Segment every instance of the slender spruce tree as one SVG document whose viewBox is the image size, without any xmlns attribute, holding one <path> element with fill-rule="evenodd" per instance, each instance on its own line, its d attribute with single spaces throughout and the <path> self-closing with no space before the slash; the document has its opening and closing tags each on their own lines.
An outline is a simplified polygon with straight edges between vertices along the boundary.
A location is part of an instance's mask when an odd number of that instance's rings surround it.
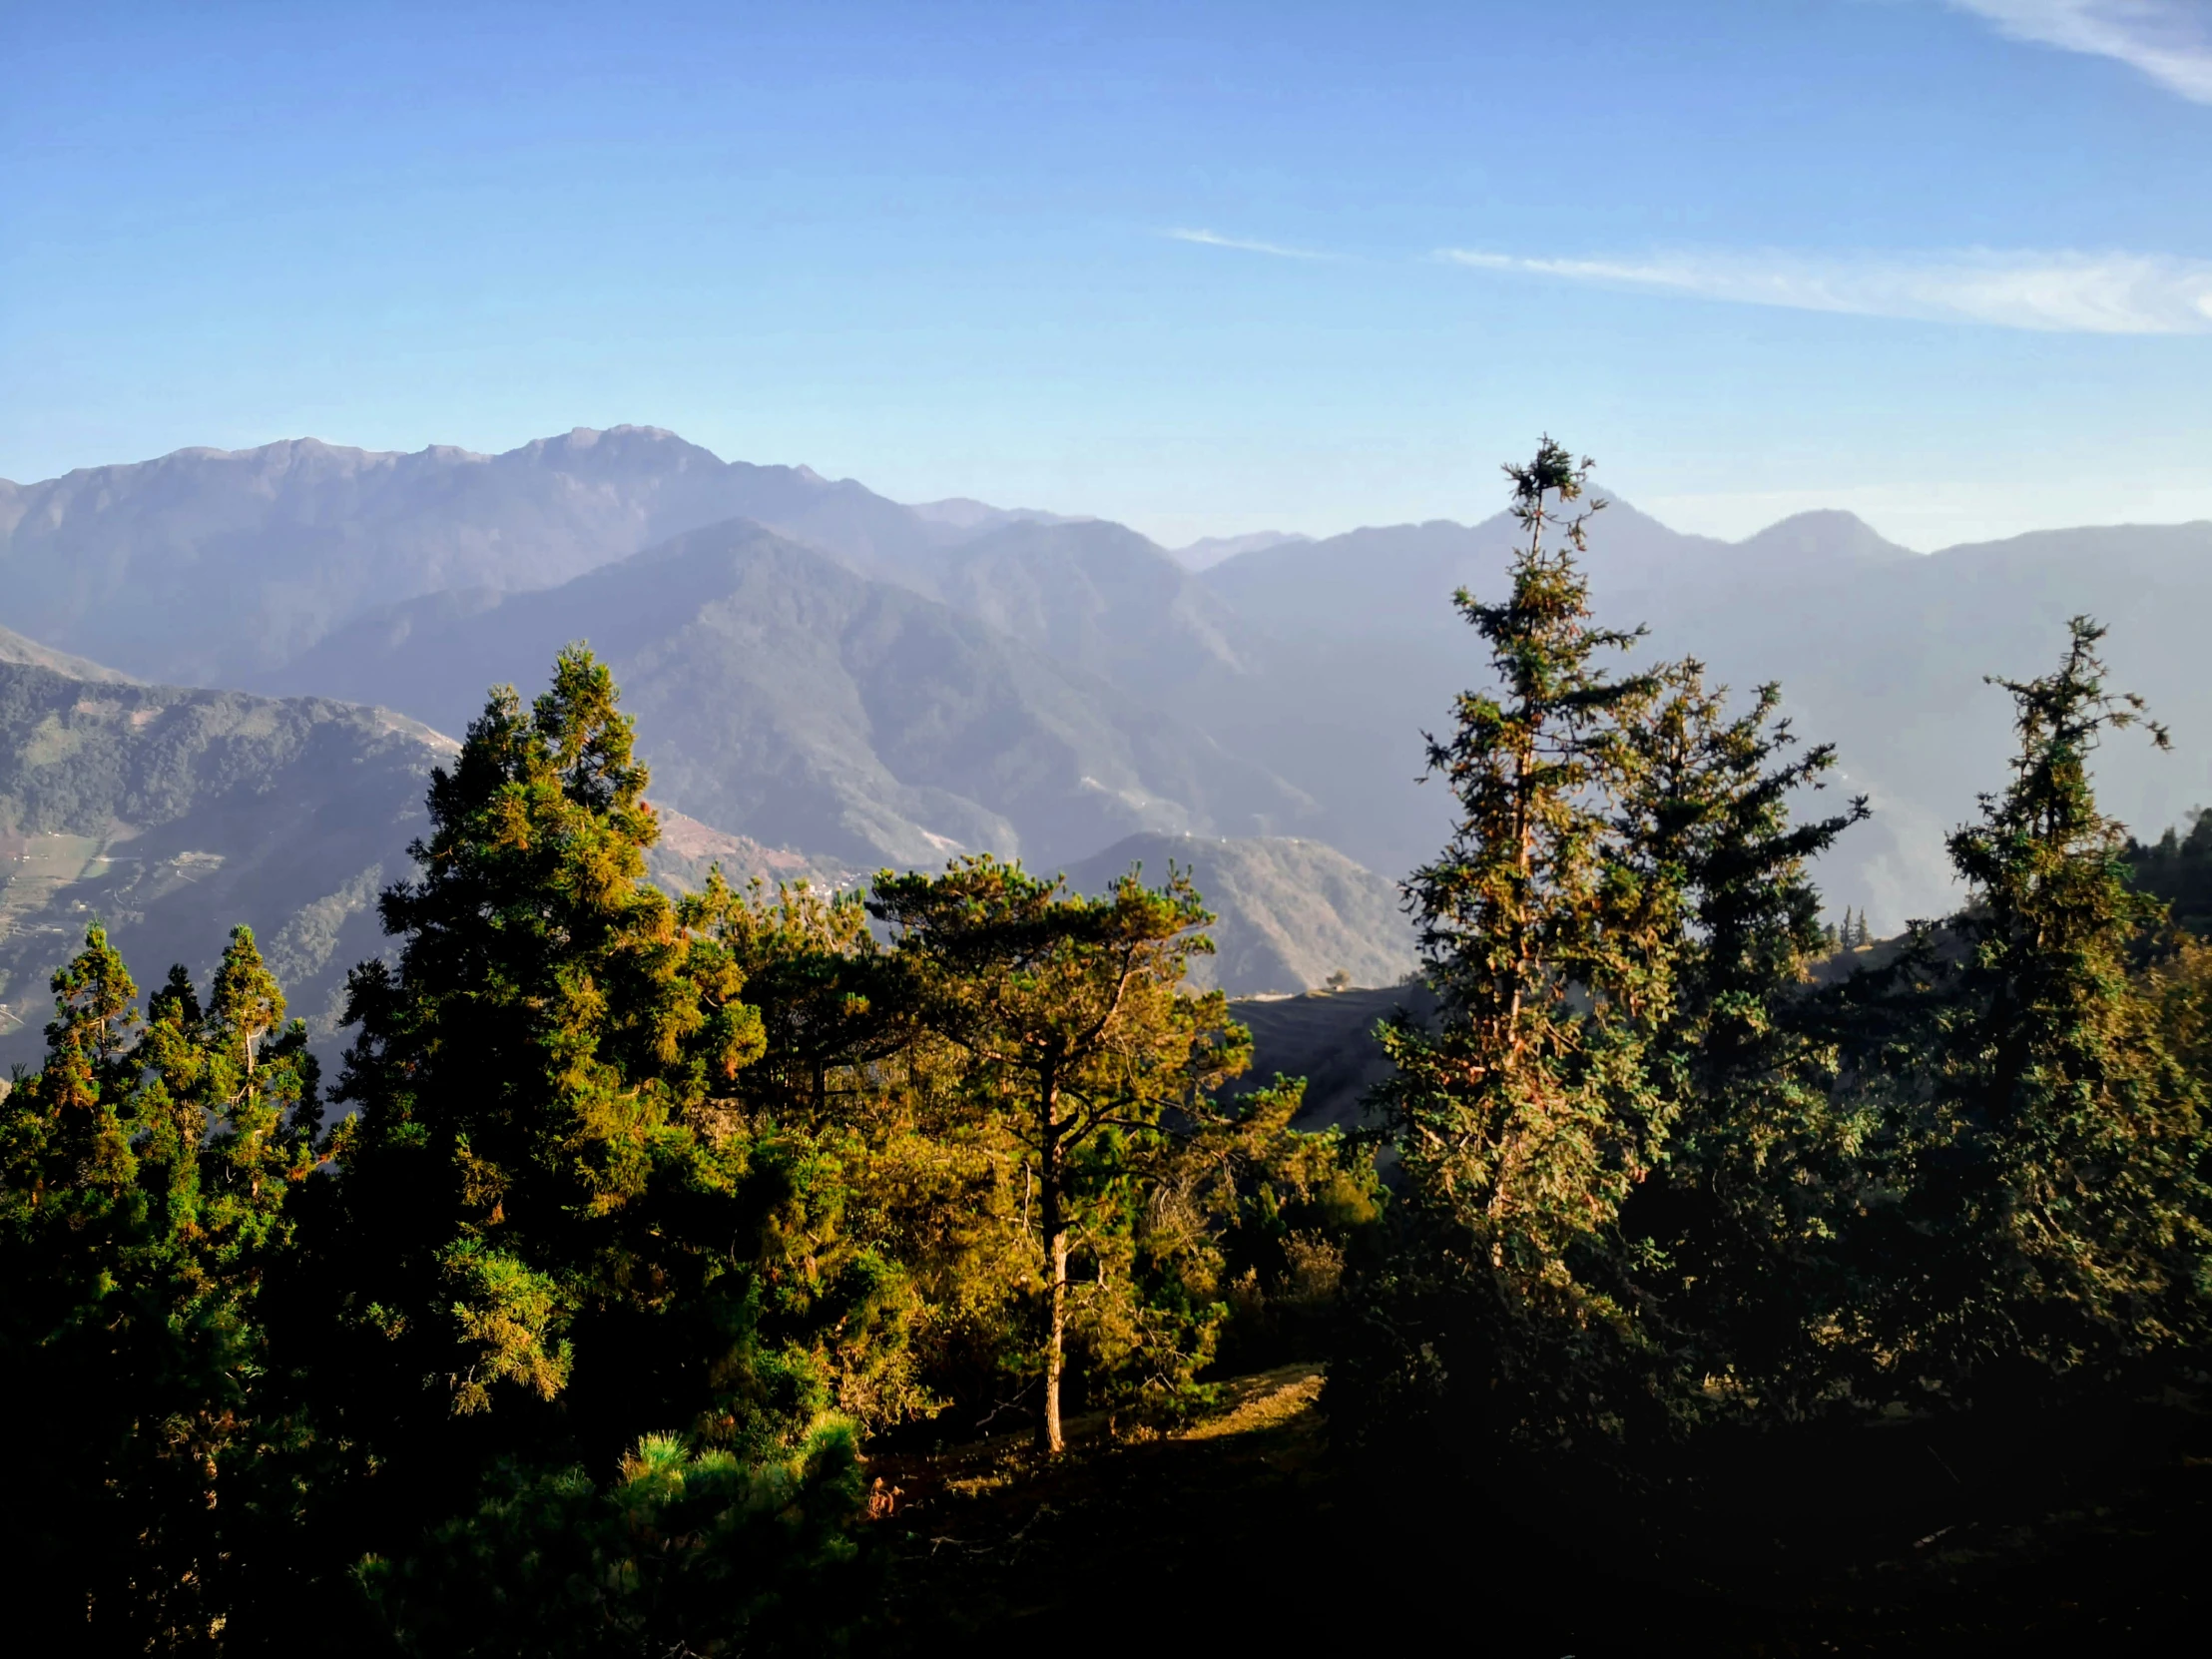
<svg viewBox="0 0 2212 1659">
<path fill-rule="evenodd" d="M 1628 856 L 1642 872 L 1641 887 L 1680 907 L 1672 1011 L 1653 1050 L 1652 1070 L 1674 1094 L 1670 1148 L 1622 1208 L 1624 1299 L 1638 1308 L 1653 1345 L 1674 1356 L 1669 1399 L 1676 1417 L 1732 1409 L 1751 1396 L 1771 1408 L 1818 1393 L 1827 1384 L 1814 1340 L 1845 1291 L 1824 1254 L 1837 1214 L 1856 1194 L 1852 1151 L 1863 1128 L 1849 1102 L 1837 1101 L 1835 1047 L 1807 1007 L 1808 965 L 1831 945 L 1809 864 L 1869 812 L 1863 797 L 1826 817 L 1801 816 L 1799 802 L 1824 788 L 1837 760 L 1831 745 L 1800 749 L 1772 683 L 1740 709 L 1689 660 L 1665 669 L 1666 693 L 1630 736 L 1639 759 L 1620 825 Z"/>
<path fill-rule="evenodd" d="M 1924 1179 L 1904 1220 L 1936 1248 L 1917 1252 L 1921 1272 L 1898 1277 L 1894 1332 L 1940 1381 L 1967 1392 L 2025 1369 L 2043 1379 L 2092 1376 L 2204 1339 L 2212 1256 L 2203 1168 L 2207 1149 L 2202 1084 L 2168 1049 L 2153 1003 L 2130 982 L 2131 951 L 2163 918 L 2163 907 L 2128 882 L 2125 830 L 2097 807 L 2089 766 L 2106 734 L 2140 727 L 2160 749 L 2169 739 L 2136 696 L 2111 692 L 2099 648 L 2105 629 L 2076 617 L 2059 668 L 2031 681 L 1992 680 L 2013 698 L 2017 747 L 2006 789 L 1983 798 L 1980 820 L 1951 835 L 1948 849 L 1971 899 L 1951 926 L 1963 953 L 1940 1019 Z"/>
<path fill-rule="evenodd" d="M 1461 819 L 1445 853 L 1406 885 L 1441 1014 L 1433 1032 L 1405 1018 L 1384 1034 L 1396 1074 L 1382 1089 L 1411 1187 L 1402 1248 L 1340 1372 L 1353 1405 L 1387 1421 L 1394 1397 L 1444 1399 L 1525 1444 L 1669 1434 L 1776 1384 L 1817 1392 L 1811 1334 L 1840 1293 L 1820 1250 L 1836 1209 L 1852 1201 L 1852 1127 L 1834 1105 L 1834 1044 L 1802 1015 L 1809 961 L 1829 943 L 1809 866 L 1867 808 L 1800 820 L 1796 804 L 1834 769 L 1831 749 L 1798 750 L 1773 685 L 1739 708 L 1692 660 L 1619 676 L 1604 666 L 1642 636 L 1594 625 L 1580 565 L 1588 513 L 1565 516 L 1584 489 L 1583 469 L 1548 439 L 1528 466 L 1509 468 L 1523 542 L 1504 604 L 1457 603 L 1489 647 L 1494 688 L 1460 698 L 1456 731 L 1430 746 L 1431 770 L 1453 788 Z"/>
<path fill-rule="evenodd" d="M 1507 1431 L 1549 1436 L 1566 1424 L 1618 1417 L 1610 1373 L 1644 1341 L 1607 1257 L 1620 1205 L 1663 1154 L 1673 1094 L 1649 1071 L 1655 1039 L 1671 1015 L 1683 917 L 1679 870 L 1639 865 L 1627 852 L 1616 814 L 1644 764 L 1633 735 L 1663 688 L 1656 674 L 1616 676 L 1607 668 L 1642 636 L 1594 624 L 1580 560 L 1592 508 L 1578 511 L 1588 468 L 1547 437 L 1527 465 L 1507 467 L 1522 540 L 1503 601 L 1483 604 L 1462 589 L 1454 603 L 1487 647 L 1493 685 L 1461 695 L 1450 735 L 1429 740 L 1429 767 L 1456 799 L 1459 819 L 1447 847 L 1405 885 L 1428 977 L 1442 1003 L 1437 1031 L 1400 1019 L 1383 1038 L 1396 1072 L 1382 1092 L 1412 1191 L 1416 1244 L 1399 1289 L 1410 1303 L 1438 1302 L 1437 1322 L 1465 1397 L 1504 1414 Z"/>
</svg>

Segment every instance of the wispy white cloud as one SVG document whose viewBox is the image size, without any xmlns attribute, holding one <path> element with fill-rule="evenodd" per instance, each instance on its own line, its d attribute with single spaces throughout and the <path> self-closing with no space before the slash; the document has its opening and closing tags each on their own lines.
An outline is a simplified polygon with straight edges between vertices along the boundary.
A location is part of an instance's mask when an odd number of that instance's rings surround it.
<svg viewBox="0 0 2212 1659">
<path fill-rule="evenodd" d="M 1332 257 L 1322 252 L 1294 248 L 1263 241 L 1225 236 L 1206 229 L 1173 229 L 1162 233 L 1170 239 L 1200 245 L 1295 260 L 1324 260 Z"/>
<path fill-rule="evenodd" d="M 1811 259 L 1783 254 L 1689 253 L 1634 259 L 1579 260 L 1532 258 L 1476 251 L 1442 250 L 1437 257 L 1465 267 L 1621 287 L 1808 310 L 1987 324 L 2042 331 L 2132 334 L 2212 333 L 2212 263 L 2127 254 L 1977 252 L 1918 258 Z"/>
<path fill-rule="evenodd" d="M 1981 17 L 2010 37 L 2120 61 L 2187 99 L 2212 105 L 2212 7 L 2199 0 L 1948 0 L 1954 8 Z"/>
</svg>

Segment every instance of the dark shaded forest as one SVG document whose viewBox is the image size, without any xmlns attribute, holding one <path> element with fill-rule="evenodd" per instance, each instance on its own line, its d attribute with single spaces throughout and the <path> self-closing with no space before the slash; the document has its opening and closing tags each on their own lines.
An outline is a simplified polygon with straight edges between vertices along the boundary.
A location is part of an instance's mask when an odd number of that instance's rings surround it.
<svg viewBox="0 0 2212 1659">
<path fill-rule="evenodd" d="M 1691 658 L 1649 664 L 1643 631 L 1599 622 L 1586 577 L 1588 465 L 1548 441 L 1509 474 L 1522 543 L 1501 593 L 1459 595 L 1476 681 L 1427 744 L 1456 829 L 1403 889 L 1420 936 L 1424 1013 L 1384 1023 L 1387 1070 L 1357 1125 L 1302 1129 L 1303 1081 L 1253 1075 L 1251 1039 L 1220 992 L 1192 988 L 1210 917 L 1188 872 L 1132 870 L 1098 896 L 983 855 L 842 890 L 649 880 L 658 823 L 611 673 L 574 646 L 534 704 L 496 692 L 431 785 L 415 874 L 381 893 L 386 950 L 348 975 L 344 1062 L 326 1078 L 248 928 L 204 985 L 179 968 L 145 994 L 97 921 L 55 983 L 45 1060 L 0 1100 L 0 1350 L 21 1431 L 2 1556 L 21 1618 L 85 1651 L 640 1655 L 1201 1645 L 1331 1635 L 1544 1653 L 1677 1645 L 1760 1654 L 2110 1643 L 2188 1617 L 2206 1539 L 2202 1394 L 2212 1275 L 2205 1094 L 2212 1057 L 2212 830 L 2139 843 L 2095 802 L 2100 747 L 2166 741 L 2150 710 L 2106 681 L 2098 625 L 2076 619 L 2041 678 L 2005 683 L 2016 744 L 1947 847 L 1965 903 L 1884 942 L 1828 915 L 1811 868 L 1869 810 L 1828 794 L 1838 757 L 1790 729 L 1777 686 L 1733 696 Z"/>
</svg>

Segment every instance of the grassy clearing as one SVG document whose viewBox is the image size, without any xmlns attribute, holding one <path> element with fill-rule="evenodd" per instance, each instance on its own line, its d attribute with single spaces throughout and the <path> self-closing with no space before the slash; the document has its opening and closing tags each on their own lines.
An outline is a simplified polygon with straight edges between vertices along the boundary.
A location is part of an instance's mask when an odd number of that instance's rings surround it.
<svg viewBox="0 0 2212 1659">
<path fill-rule="evenodd" d="M 1233 1593 L 1224 1601 L 1225 1575 L 1304 1556 L 1331 1505 L 1318 1365 L 1306 1362 L 1231 1381 L 1214 1412 L 1178 1432 L 1132 1429 L 1099 1412 L 1073 1421 L 1068 1452 L 1055 1461 L 1035 1451 L 1024 1434 L 874 1461 L 878 1540 L 887 1544 L 888 1652 L 997 1651 L 1000 1642 L 1043 1641 L 1061 1653 L 1148 1639 L 1166 1652 L 1228 1612 L 1234 1625 L 1268 1612 Z"/>
</svg>

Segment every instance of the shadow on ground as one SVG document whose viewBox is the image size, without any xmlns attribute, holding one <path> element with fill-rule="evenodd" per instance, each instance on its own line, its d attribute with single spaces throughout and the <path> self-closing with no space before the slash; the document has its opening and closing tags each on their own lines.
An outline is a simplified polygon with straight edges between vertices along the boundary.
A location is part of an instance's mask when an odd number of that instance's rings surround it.
<svg viewBox="0 0 2212 1659">
<path fill-rule="evenodd" d="M 1065 1456 L 1050 1460 L 1013 1437 L 874 1461 L 886 1623 L 866 1646 L 879 1653 L 1235 1654 L 1260 1650 L 1577 1656 L 1663 1652 L 1750 1655 L 2161 1652 L 2202 1638 L 2212 1529 L 2212 1432 L 2192 1411 L 2140 1476 L 2101 1493 L 2059 1489 L 2048 1509 L 1969 1512 L 1932 1537 L 1832 1528 L 1828 1559 L 1780 1573 L 1748 1557 L 1726 1567 L 1679 1548 L 1638 1546 L 1612 1516 L 1559 1505 L 1541 1528 L 1518 1523 L 1440 1456 L 1411 1446 L 1386 1484 L 1341 1477 L 1329 1460 L 1319 1366 L 1283 1366 L 1227 1384 L 1218 1412 L 1174 1434 L 1135 1433 L 1101 1414 L 1079 1420 Z"/>
</svg>

